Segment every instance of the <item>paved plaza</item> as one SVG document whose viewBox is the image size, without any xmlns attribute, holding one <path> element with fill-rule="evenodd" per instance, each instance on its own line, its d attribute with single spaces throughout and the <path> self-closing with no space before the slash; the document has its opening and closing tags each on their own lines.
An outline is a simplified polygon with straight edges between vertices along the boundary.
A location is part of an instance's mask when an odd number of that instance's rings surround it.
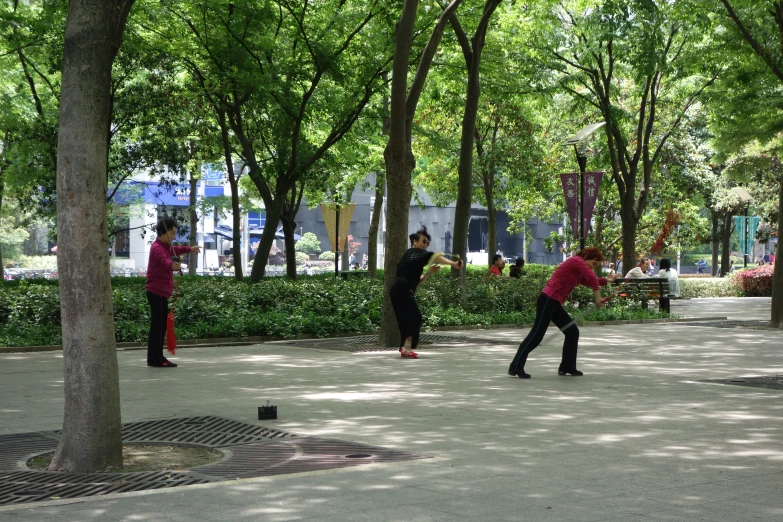
<svg viewBox="0 0 783 522">
<path fill-rule="evenodd" d="M 0 522 L 177 521 L 496 521 L 783 521 L 783 390 L 698 382 L 706 380 L 780 375 L 783 381 L 783 335 L 777 330 L 667 323 L 580 327 L 579 365 L 584 377 L 557 376 L 562 335 L 553 327 L 526 364 L 531 380 L 508 377 L 506 369 L 527 329 L 438 332 L 472 342 L 433 350 L 422 347 L 419 360 L 401 360 L 396 352 L 347 352 L 317 348 L 317 343 L 281 343 L 180 349 L 174 369 L 147 368 L 144 350 L 119 350 L 123 422 L 198 416 L 214 416 L 297 434 L 386 448 L 430 458 L 84 498 L 0 506 Z M 63 426 L 62 352 L 0 354 L 0 435 L 56 430 Z M 722 317 L 744 321 L 769 319 L 770 298 L 684 300 L 673 302 L 672 313 L 690 317 Z M 257 408 L 268 401 L 278 407 L 278 421 L 257 421 Z"/>
</svg>

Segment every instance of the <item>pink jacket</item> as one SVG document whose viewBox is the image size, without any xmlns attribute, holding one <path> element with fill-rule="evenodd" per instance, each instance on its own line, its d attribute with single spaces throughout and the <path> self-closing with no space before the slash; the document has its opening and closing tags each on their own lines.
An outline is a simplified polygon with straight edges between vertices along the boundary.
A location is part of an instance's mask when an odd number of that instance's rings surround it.
<svg viewBox="0 0 783 522">
<path fill-rule="evenodd" d="M 600 286 L 605 286 L 608 281 L 604 278 L 598 278 L 586 263 L 584 259 L 578 256 L 574 256 L 569 258 L 558 266 L 545 287 L 541 292 L 554 299 L 562 305 L 565 301 L 570 293 L 580 284 L 598 290 Z"/>
<path fill-rule="evenodd" d="M 175 255 L 179 256 L 191 251 L 191 246 L 173 246 L 157 239 L 152 245 L 150 252 L 147 270 L 146 290 L 152 293 L 166 298 L 170 297 L 173 292 L 174 287 L 172 263 L 171 257 Z"/>
</svg>

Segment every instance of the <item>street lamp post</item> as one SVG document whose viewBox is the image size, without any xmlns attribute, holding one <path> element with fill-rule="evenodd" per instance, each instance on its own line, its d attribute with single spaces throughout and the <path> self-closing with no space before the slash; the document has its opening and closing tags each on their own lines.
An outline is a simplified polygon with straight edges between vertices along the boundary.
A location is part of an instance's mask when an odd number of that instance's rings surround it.
<svg viewBox="0 0 783 522">
<path fill-rule="evenodd" d="M 565 145 L 573 145 L 576 155 L 580 171 L 579 180 L 579 218 L 578 231 L 574 231 L 574 236 L 579 238 L 580 250 L 585 248 L 584 218 L 584 176 L 586 171 L 587 157 L 584 153 L 579 151 L 579 144 L 587 140 L 596 130 L 605 125 L 605 121 L 600 123 L 592 124 L 585 127 L 579 131 L 565 142 Z"/>
</svg>

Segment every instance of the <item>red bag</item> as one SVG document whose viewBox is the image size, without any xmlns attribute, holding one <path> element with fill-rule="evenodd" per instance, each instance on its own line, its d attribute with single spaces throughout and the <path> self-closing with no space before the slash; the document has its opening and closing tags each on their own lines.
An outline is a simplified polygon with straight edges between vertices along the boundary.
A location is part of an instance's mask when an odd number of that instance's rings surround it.
<svg viewBox="0 0 783 522">
<path fill-rule="evenodd" d="M 178 296 L 182 273 L 181 273 L 177 279 L 177 283 L 173 297 L 170 311 L 167 317 L 166 334 L 166 347 L 171 355 L 176 355 L 176 340 L 174 328 L 174 309 Z"/>
<path fill-rule="evenodd" d="M 176 341 L 174 327 L 174 315 L 172 310 L 168 315 L 167 319 L 166 338 L 166 347 L 171 355 L 176 355 Z"/>
</svg>

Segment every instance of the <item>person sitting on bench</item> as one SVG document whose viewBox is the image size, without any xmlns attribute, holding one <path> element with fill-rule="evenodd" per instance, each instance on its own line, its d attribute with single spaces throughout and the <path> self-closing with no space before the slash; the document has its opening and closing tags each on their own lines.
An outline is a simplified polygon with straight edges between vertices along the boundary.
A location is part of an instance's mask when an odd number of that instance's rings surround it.
<svg viewBox="0 0 783 522">
<path fill-rule="evenodd" d="M 650 265 L 650 261 L 648 257 L 643 257 L 640 262 L 639 265 L 630 270 L 625 276 L 626 279 L 638 279 L 647 278 L 651 277 L 646 274 L 646 273 Z"/>
</svg>

